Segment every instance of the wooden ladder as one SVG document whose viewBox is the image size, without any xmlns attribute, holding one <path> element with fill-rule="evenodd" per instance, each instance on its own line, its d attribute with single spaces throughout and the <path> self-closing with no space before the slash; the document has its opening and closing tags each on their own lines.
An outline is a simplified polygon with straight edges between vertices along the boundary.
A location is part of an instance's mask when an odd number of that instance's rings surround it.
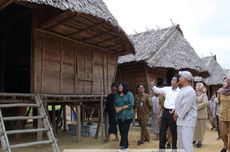
<svg viewBox="0 0 230 152">
<path fill-rule="evenodd" d="M 1 103 L 0 106 L 0 138 L 3 152 L 11 152 L 11 149 L 16 148 L 28 147 L 30 146 L 46 144 L 51 144 L 53 152 L 60 152 L 59 148 L 57 144 L 57 141 L 54 135 L 53 130 L 51 126 L 46 112 L 41 100 L 40 96 L 37 94 L 30 96 L 34 99 L 32 99 L 33 103 L 16 103 L 18 102 L 12 103 Z M 4 108 L 11 108 L 13 107 L 32 107 L 37 109 L 38 115 L 36 116 L 19 116 L 3 117 L 2 110 Z M 25 121 L 29 119 L 38 120 L 38 128 L 34 129 L 27 129 L 11 130 L 7 131 L 4 122 L 7 121 L 15 121 L 20 120 Z M 38 137 L 37 141 L 24 143 L 16 144 L 11 145 L 8 138 L 8 135 L 17 134 L 21 134 L 24 133 L 37 133 Z M 45 131 L 49 140 L 42 140 L 42 135 Z"/>
</svg>

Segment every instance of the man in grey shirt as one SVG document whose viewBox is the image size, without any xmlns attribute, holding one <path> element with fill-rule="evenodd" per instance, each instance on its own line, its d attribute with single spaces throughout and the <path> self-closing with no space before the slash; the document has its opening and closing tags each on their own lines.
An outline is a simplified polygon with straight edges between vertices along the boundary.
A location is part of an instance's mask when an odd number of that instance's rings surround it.
<svg viewBox="0 0 230 152">
<path fill-rule="evenodd" d="M 179 73 L 180 77 L 179 82 L 181 86 L 181 88 L 180 92 L 179 92 L 175 102 L 175 110 L 174 119 L 177 123 L 177 124 L 178 144 L 179 148 L 185 150 L 185 152 L 193 152 L 193 144 L 192 146 L 193 139 L 197 116 L 196 96 L 196 94 L 194 90 L 191 85 L 193 78 L 191 73 L 187 71 L 180 71 Z"/>
</svg>

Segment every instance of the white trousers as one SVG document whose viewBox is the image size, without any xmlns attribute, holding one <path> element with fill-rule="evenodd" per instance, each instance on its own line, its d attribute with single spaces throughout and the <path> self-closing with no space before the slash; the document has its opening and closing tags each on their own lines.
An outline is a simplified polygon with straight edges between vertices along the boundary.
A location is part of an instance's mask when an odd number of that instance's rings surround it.
<svg viewBox="0 0 230 152">
<path fill-rule="evenodd" d="M 180 149 L 184 149 L 185 152 L 193 152 L 193 139 L 195 127 L 179 126 L 177 126 L 178 143 L 178 148 Z"/>
</svg>

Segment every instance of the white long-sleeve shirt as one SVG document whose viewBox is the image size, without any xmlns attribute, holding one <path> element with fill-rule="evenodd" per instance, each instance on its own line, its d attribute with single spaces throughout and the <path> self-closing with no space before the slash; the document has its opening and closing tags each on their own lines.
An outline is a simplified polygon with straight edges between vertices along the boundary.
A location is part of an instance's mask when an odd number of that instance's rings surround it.
<svg viewBox="0 0 230 152">
<path fill-rule="evenodd" d="M 164 107 L 164 108 L 169 109 L 175 109 L 175 101 L 178 94 L 180 90 L 179 87 L 176 89 L 174 91 L 172 87 L 166 87 L 160 88 L 153 86 L 155 87 L 152 87 L 153 92 L 157 94 L 160 94 L 165 96 Z"/>
</svg>

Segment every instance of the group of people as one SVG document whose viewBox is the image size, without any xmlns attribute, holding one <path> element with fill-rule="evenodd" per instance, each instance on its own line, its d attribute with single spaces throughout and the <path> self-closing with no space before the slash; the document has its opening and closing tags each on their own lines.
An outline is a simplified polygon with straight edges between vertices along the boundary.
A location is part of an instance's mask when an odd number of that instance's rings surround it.
<svg viewBox="0 0 230 152">
<path fill-rule="evenodd" d="M 209 102 L 207 97 L 205 85 L 201 82 L 197 82 L 194 88 L 192 87 L 193 75 L 188 71 L 181 71 L 171 79 L 171 86 L 167 87 L 157 87 L 154 81 L 151 82 L 152 90 L 155 95 L 151 98 L 145 91 L 145 88 L 143 84 L 137 86 L 137 92 L 135 96 L 129 91 L 127 83 L 123 82 L 119 83 L 118 87 L 113 83 L 111 87 L 112 93 L 108 95 L 105 110 L 108 114 L 109 118 L 109 128 L 107 137 L 105 138 L 105 142 L 108 142 L 111 135 L 113 133 L 118 141 L 118 136 L 117 125 L 118 123 L 121 138 L 119 148 L 120 151 L 127 151 L 129 146 L 128 137 L 129 129 L 136 112 L 137 116 L 137 119 L 141 129 L 140 139 L 137 144 L 140 145 L 150 141 L 150 135 L 147 128 L 150 116 L 152 119 L 152 126 L 155 134 L 159 136 L 159 149 L 163 150 L 170 147 L 174 150 L 178 149 L 183 149 L 187 152 L 193 152 L 193 143 L 199 148 L 202 147 L 202 142 L 204 138 L 206 126 L 206 121 L 208 117 Z M 220 109 L 218 122 L 221 127 L 220 136 L 224 143 L 224 147 L 220 152 L 226 152 L 230 147 L 228 140 L 228 136 L 230 132 L 230 79 L 224 79 L 223 87 L 218 90 L 217 102 Z M 167 144 L 169 142 L 169 147 Z"/>
</svg>

